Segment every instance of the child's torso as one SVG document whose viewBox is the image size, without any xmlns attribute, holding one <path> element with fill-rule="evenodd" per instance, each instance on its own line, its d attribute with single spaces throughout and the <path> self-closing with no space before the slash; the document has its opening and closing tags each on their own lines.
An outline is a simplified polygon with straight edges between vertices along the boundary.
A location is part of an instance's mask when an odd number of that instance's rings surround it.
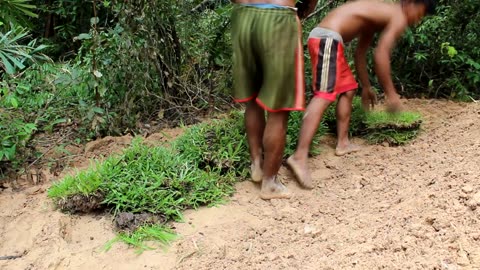
<svg viewBox="0 0 480 270">
<path fill-rule="evenodd" d="M 380 32 L 391 20 L 392 16 L 404 16 L 399 5 L 397 4 L 386 3 L 378 0 L 360 0 L 345 4 L 332 11 L 320 22 L 319 27 L 321 27 L 329 29 L 339 33 L 345 42 L 349 42 L 364 32 Z"/>
</svg>

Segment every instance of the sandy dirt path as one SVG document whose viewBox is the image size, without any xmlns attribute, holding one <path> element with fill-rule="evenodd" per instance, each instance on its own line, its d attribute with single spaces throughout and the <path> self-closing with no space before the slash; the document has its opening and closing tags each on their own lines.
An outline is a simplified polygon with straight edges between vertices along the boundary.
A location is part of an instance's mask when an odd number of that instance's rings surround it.
<svg viewBox="0 0 480 270">
<path fill-rule="evenodd" d="M 116 244 L 108 253 L 102 250 L 104 244 L 115 236 L 110 216 L 101 215 L 72 216 L 55 211 L 45 192 L 49 184 L 32 186 L 19 191 L 8 189 L 0 192 L 0 256 L 22 256 L 11 260 L 0 260 L 0 269 L 243 269 L 480 269 L 480 103 L 462 104 L 444 101 L 410 100 L 407 107 L 423 114 L 425 120 L 422 134 L 412 144 L 401 147 L 389 147 L 365 145 L 361 152 L 342 157 L 335 157 L 333 139 L 326 139 L 322 154 L 310 161 L 316 188 L 312 191 L 301 190 L 285 167 L 281 171 L 281 178 L 296 195 L 290 200 L 261 201 L 258 197 L 259 187 L 250 182 L 239 182 L 236 193 L 226 205 L 185 212 L 185 222 L 173 224 L 181 237 L 167 250 L 146 251 L 140 256 L 123 244 Z"/>
</svg>

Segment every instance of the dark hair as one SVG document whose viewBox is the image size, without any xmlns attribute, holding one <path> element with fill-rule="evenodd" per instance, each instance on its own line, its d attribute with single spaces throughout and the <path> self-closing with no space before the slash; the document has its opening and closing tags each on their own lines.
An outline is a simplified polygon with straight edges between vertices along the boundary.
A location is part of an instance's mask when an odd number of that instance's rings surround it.
<svg viewBox="0 0 480 270">
<path fill-rule="evenodd" d="M 424 4 L 426 8 L 426 14 L 431 15 L 435 14 L 436 2 L 436 0 L 401 0 L 402 4 L 407 2 L 411 2 L 420 4 Z"/>
</svg>

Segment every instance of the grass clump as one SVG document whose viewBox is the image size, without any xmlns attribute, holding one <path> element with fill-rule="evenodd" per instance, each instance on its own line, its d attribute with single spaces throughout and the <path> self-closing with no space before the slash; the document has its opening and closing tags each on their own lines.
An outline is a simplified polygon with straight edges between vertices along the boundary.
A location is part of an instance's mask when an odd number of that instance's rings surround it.
<svg viewBox="0 0 480 270">
<path fill-rule="evenodd" d="M 403 145 L 416 138 L 418 134 L 419 129 L 422 122 L 420 114 L 412 112 L 402 112 L 393 114 L 383 111 L 378 111 L 366 112 L 363 110 L 360 97 L 355 96 L 352 102 L 352 111 L 349 132 L 350 136 L 360 136 L 366 139 L 369 143 L 376 144 L 380 144 L 386 142 L 390 145 L 394 146 Z M 324 115 L 323 122 L 330 132 L 335 133 L 337 125 L 336 120 L 336 101 L 328 107 Z"/>
<path fill-rule="evenodd" d="M 240 111 L 235 111 L 230 113 L 227 117 L 196 125 L 191 127 L 181 136 L 174 142 L 174 148 L 179 152 L 183 159 L 190 161 L 200 169 L 210 172 L 216 172 L 222 175 L 234 174 L 235 176 L 243 178 L 247 177 L 250 160 L 244 125 L 243 115 Z"/>
<path fill-rule="evenodd" d="M 379 144 L 386 143 L 391 146 L 396 146 L 403 145 L 411 141 L 417 137 L 419 130 L 404 130 L 400 131 L 393 129 L 384 129 L 386 130 L 369 131 L 364 137 L 369 143 L 374 144 Z"/>
<path fill-rule="evenodd" d="M 394 114 L 382 111 L 374 111 L 367 114 L 364 120 L 366 131 L 364 137 L 371 143 L 376 144 L 387 143 L 393 146 L 403 145 L 417 137 L 422 120 L 421 115 L 413 112 L 402 112 Z"/>
<path fill-rule="evenodd" d="M 216 172 L 222 175 L 232 174 L 241 178 L 245 178 L 249 176 L 250 159 L 247 139 L 246 138 L 243 113 L 239 111 L 233 111 L 225 118 L 197 125 L 190 128 L 180 137 L 175 141 L 174 146 L 186 160 L 190 160 L 203 170 Z M 291 112 L 289 118 L 286 139 L 286 144 L 284 153 L 285 157 L 291 155 L 295 151 L 303 118 L 303 112 Z M 321 124 L 311 144 L 311 154 L 315 155 L 319 154 L 319 150 L 320 138 L 326 133 L 327 129 L 325 125 Z"/>
<path fill-rule="evenodd" d="M 202 205 L 210 205 L 222 201 L 224 197 L 233 193 L 233 185 L 234 179 L 230 177 L 223 177 L 217 174 L 203 171 L 170 149 L 162 147 L 150 148 L 137 139 L 119 156 L 109 158 L 84 172 L 66 178 L 61 182 L 54 184 L 47 194 L 58 203 L 78 194 L 89 195 L 99 193 L 104 194 L 104 199 L 101 204 L 114 210 L 115 214 L 119 212 L 144 213 L 160 214 L 166 220 L 178 220 L 181 216 L 181 211 L 188 208 L 196 208 Z"/>
<path fill-rule="evenodd" d="M 213 172 L 208 172 L 198 169 L 192 162 L 177 154 L 171 149 L 163 147 L 150 148 L 137 141 L 123 153 L 118 164 L 105 179 L 102 189 L 106 191 L 105 203 L 112 206 L 115 211 L 138 213 L 146 212 L 164 215 L 167 220 L 180 218 L 182 210 L 189 208 L 196 208 L 202 205 L 209 205 L 221 201 L 224 197 L 232 194 L 234 178 L 230 177 L 223 177 Z"/>
<path fill-rule="evenodd" d="M 106 243 L 105 247 L 104 247 L 106 251 L 110 250 L 113 245 L 118 242 L 122 242 L 135 248 L 137 254 L 141 254 L 144 251 L 148 250 L 152 250 L 156 248 L 145 244 L 148 241 L 154 241 L 164 247 L 179 237 L 168 228 L 160 225 L 146 225 L 139 228 L 132 232 L 122 232 L 116 237 L 110 241 Z"/>
<path fill-rule="evenodd" d="M 105 164 L 110 162 L 114 158 L 109 158 L 102 164 L 96 163 L 86 170 L 77 172 L 75 175 L 67 175 L 62 181 L 54 183 L 48 190 L 48 196 L 51 198 L 65 198 L 74 195 L 78 194 L 88 196 L 93 194 L 99 190 L 102 183 L 102 172 L 101 170 L 106 168 Z"/>
<path fill-rule="evenodd" d="M 367 114 L 364 120 L 367 129 L 385 129 L 389 128 L 401 130 L 404 129 L 404 130 L 417 129 L 420 125 L 422 121 L 421 115 L 419 113 L 411 112 L 389 113 L 382 111 L 374 111 Z"/>
</svg>

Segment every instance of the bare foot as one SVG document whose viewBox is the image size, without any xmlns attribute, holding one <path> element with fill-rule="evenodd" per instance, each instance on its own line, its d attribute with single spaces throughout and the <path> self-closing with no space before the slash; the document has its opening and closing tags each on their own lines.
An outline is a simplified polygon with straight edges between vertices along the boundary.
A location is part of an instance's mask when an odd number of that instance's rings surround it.
<svg viewBox="0 0 480 270">
<path fill-rule="evenodd" d="M 261 182 L 263 177 L 263 171 L 261 165 L 261 163 L 254 163 L 252 164 L 251 165 L 251 177 L 254 182 Z"/>
<path fill-rule="evenodd" d="M 314 188 L 310 174 L 310 173 L 306 164 L 303 165 L 298 162 L 292 156 L 287 159 L 287 163 L 292 170 L 297 180 L 301 186 L 308 189 L 312 189 Z"/>
<path fill-rule="evenodd" d="M 349 144 L 345 147 L 337 147 L 335 151 L 335 155 L 338 156 L 342 156 L 351 153 L 356 152 L 361 150 L 361 148 L 359 145 L 353 144 Z"/>
<path fill-rule="evenodd" d="M 260 198 L 265 200 L 276 199 L 288 199 L 292 197 L 292 195 L 284 185 L 279 181 L 275 178 L 276 179 L 268 180 L 263 180 L 261 189 Z"/>
</svg>

